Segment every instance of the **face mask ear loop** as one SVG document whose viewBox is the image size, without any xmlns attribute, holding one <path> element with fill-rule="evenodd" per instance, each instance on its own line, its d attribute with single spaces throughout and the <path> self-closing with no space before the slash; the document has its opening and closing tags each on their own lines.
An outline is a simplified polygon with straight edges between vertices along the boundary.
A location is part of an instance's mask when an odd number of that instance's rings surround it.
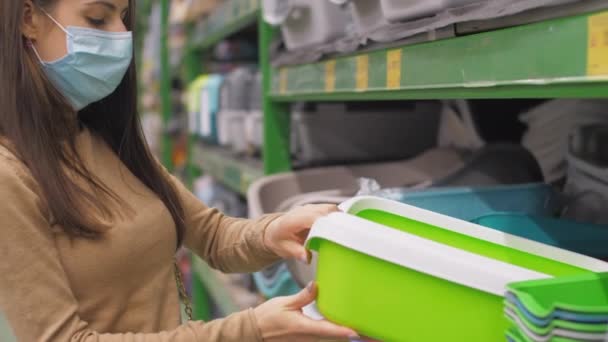
<svg viewBox="0 0 608 342">
<path fill-rule="evenodd" d="M 39 9 L 48 17 L 62 30 L 69 36 L 72 37 L 72 34 L 68 32 L 64 26 L 62 25 L 54 18 L 47 12 L 43 9 Z"/>
<path fill-rule="evenodd" d="M 32 41 L 28 39 L 28 44 L 31 48 L 36 56 L 40 62 L 40 63 L 44 64 L 45 63 L 42 59 Z"/>
</svg>

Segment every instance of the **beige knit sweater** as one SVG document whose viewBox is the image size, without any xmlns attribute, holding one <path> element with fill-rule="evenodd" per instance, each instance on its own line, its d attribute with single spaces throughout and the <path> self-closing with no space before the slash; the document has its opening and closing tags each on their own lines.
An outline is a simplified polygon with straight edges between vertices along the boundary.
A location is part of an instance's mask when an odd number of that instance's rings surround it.
<svg viewBox="0 0 608 342">
<path fill-rule="evenodd" d="M 85 130 L 78 138 L 78 151 L 90 171 L 134 209 L 134 213 L 117 219 L 100 240 L 70 239 L 60 230 L 52 229 L 37 186 L 27 169 L 6 148 L 0 148 L 0 309 L 5 313 L 19 341 L 138 342 L 164 341 L 187 342 L 218 341 L 262 341 L 252 310 L 241 312 L 220 320 L 209 322 L 191 322 L 181 325 L 178 298 L 172 264 L 176 243 L 174 224 L 168 211 L 160 200 L 131 173 L 100 138 Z M 277 216 L 267 216 L 255 221 L 231 218 L 205 206 L 178 181 L 172 178 L 185 208 L 187 227 L 184 244 L 214 267 L 226 272 L 255 272 L 278 258 L 263 245 L 263 230 Z"/>
</svg>

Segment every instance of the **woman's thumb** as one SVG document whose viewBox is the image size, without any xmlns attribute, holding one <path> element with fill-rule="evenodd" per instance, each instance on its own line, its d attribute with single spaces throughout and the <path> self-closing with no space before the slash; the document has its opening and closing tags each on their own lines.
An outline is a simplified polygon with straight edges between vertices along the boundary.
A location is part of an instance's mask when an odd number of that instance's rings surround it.
<svg viewBox="0 0 608 342">
<path fill-rule="evenodd" d="M 306 287 L 298 293 L 290 297 L 290 301 L 289 306 L 295 309 L 299 309 L 311 303 L 316 299 L 317 293 L 317 286 L 315 282 L 310 282 Z"/>
</svg>

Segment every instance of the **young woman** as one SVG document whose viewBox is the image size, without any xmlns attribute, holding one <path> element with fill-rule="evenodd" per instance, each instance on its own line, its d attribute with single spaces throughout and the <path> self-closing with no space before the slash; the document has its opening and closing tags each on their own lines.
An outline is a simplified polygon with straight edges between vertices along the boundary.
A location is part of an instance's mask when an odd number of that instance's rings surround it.
<svg viewBox="0 0 608 342">
<path fill-rule="evenodd" d="M 355 331 L 325 322 L 314 321 L 302 315 L 301 308 L 314 300 L 317 292 L 313 284 L 295 296 L 272 300 L 258 307 L 216 321 L 180 323 L 178 292 L 174 275 L 173 256 L 178 246 L 185 245 L 217 269 L 228 272 L 252 272 L 281 258 L 308 259 L 301 238 L 317 218 L 336 209 L 329 206 L 309 206 L 281 215 L 270 215 L 257 220 L 233 219 L 203 205 L 153 159 L 144 141 L 136 109 L 136 80 L 132 54 L 132 30 L 134 19 L 134 0 L 1 0 L 0 5 L 0 262 L 0 310 L 5 313 L 19 341 L 98 341 L 102 342 L 153 341 L 312 341 L 327 337 L 336 338 L 355 337 Z"/>
</svg>

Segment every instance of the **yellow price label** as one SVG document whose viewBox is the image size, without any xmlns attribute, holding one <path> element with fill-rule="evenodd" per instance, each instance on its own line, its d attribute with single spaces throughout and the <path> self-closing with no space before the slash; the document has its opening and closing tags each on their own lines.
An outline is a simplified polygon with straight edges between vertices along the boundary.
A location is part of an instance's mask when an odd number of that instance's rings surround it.
<svg viewBox="0 0 608 342">
<path fill-rule="evenodd" d="M 356 56 L 356 90 L 361 91 L 368 89 L 369 75 L 369 55 Z"/>
<path fill-rule="evenodd" d="M 332 61 L 327 61 L 325 64 L 325 91 L 328 92 L 333 92 L 335 89 L 336 78 L 335 75 L 336 61 L 334 60 L 330 60 Z"/>
<path fill-rule="evenodd" d="M 401 83 L 402 56 L 402 49 L 397 49 L 395 50 L 391 50 L 387 52 L 387 89 L 396 89 L 400 87 Z"/>
<path fill-rule="evenodd" d="M 281 68 L 279 72 L 279 90 L 280 94 L 284 94 L 287 92 L 288 84 L 288 69 L 286 68 Z"/>
<path fill-rule="evenodd" d="M 608 12 L 590 16 L 588 22 L 588 45 L 587 76 L 598 76 L 603 75 L 608 76 Z"/>
</svg>

